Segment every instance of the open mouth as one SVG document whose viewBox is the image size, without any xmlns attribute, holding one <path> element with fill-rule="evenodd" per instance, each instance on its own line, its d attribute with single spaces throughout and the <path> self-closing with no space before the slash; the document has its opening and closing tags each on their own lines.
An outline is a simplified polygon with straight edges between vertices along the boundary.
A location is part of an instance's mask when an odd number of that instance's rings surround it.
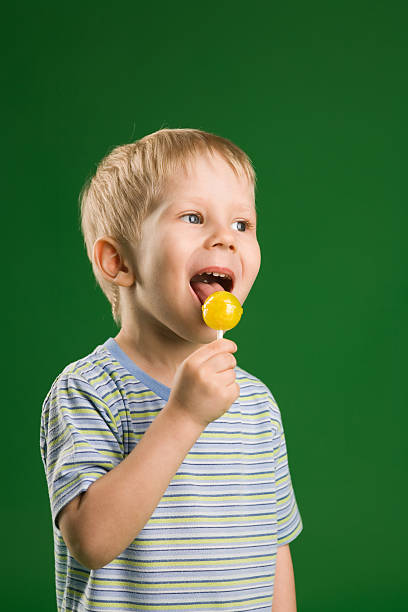
<svg viewBox="0 0 408 612">
<path fill-rule="evenodd" d="M 201 302 L 202 305 L 210 295 L 216 291 L 226 291 L 231 292 L 233 285 L 233 280 L 227 276 L 221 276 L 208 272 L 196 275 L 190 280 L 190 286 Z"/>
</svg>

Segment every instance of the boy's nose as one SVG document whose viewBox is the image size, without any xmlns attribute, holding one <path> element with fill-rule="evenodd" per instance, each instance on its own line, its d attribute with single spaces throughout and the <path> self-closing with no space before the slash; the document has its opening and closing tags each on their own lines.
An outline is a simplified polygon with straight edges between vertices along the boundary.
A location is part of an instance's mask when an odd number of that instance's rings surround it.
<svg viewBox="0 0 408 612">
<path fill-rule="evenodd" d="M 221 244 L 225 245 L 229 247 L 232 246 L 235 248 L 236 242 L 236 238 L 233 234 L 231 229 L 221 225 L 212 230 L 210 234 L 210 240 L 216 245 Z"/>
</svg>

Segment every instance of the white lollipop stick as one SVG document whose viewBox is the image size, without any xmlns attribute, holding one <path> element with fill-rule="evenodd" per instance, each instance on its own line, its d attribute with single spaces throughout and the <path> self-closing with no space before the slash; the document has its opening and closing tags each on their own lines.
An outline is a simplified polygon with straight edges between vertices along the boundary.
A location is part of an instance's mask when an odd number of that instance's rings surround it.
<svg viewBox="0 0 408 612">
<path fill-rule="evenodd" d="M 223 337 L 223 330 L 217 330 L 217 340 L 220 339 L 224 338 Z"/>
</svg>

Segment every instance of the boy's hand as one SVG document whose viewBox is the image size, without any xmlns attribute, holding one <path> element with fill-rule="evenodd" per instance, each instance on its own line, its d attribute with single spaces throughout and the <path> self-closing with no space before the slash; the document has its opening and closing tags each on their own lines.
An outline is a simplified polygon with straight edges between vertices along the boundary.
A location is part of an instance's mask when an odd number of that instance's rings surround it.
<svg viewBox="0 0 408 612">
<path fill-rule="evenodd" d="M 237 349 L 236 343 L 228 339 L 222 338 L 201 347 L 186 358 L 179 366 L 176 371 L 171 392 L 169 398 L 168 405 L 173 409 L 181 410 L 203 429 L 211 422 L 223 415 L 240 395 L 240 387 L 235 381 L 236 377 L 234 369 L 237 362 L 233 354 Z"/>
</svg>

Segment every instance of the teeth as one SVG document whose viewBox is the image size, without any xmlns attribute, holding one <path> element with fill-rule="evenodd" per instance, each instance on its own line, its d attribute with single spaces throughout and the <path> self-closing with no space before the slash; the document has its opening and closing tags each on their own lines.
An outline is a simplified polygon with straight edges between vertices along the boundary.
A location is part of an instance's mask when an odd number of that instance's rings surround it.
<svg viewBox="0 0 408 612">
<path fill-rule="evenodd" d="M 205 274 L 216 276 L 223 277 L 225 277 L 231 280 L 231 278 L 228 274 L 212 272 L 205 272 Z"/>
</svg>

